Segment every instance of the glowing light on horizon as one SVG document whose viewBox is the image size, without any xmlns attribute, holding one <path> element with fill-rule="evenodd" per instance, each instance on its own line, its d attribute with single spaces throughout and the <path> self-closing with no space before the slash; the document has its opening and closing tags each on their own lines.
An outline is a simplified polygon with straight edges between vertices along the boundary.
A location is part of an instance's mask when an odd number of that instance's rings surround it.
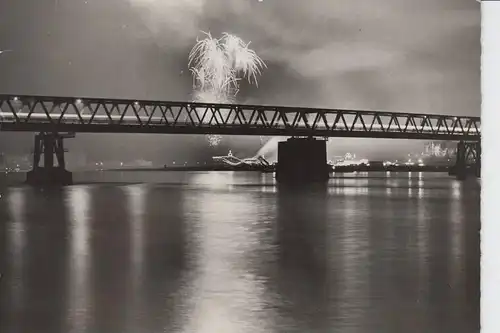
<svg viewBox="0 0 500 333">
<path fill-rule="evenodd" d="M 206 102 L 226 104 L 233 103 L 239 90 L 239 82 L 242 78 L 246 78 L 250 84 L 254 84 L 258 87 L 257 77 L 261 74 L 261 70 L 267 66 L 255 52 L 248 47 L 250 42 L 246 43 L 240 38 L 234 35 L 227 33 L 223 33 L 221 38 L 217 39 L 212 37 L 210 33 L 202 32 L 207 36 L 201 40 L 197 39 L 196 43 L 189 55 L 189 61 L 188 65 L 193 76 L 193 98 L 195 102 Z M 210 146 L 218 146 L 222 140 L 222 136 L 218 135 L 207 135 L 207 139 Z"/>
</svg>

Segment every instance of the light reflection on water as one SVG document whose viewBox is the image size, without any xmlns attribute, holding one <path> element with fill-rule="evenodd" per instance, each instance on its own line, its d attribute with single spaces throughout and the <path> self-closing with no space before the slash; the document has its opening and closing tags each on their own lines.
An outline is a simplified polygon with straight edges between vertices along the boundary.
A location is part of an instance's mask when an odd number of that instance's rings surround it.
<svg viewBox="0 0 500 333">
<path fill-rule="evenodd" d="M 77 333 L 87 332 L 89 328 L 89 322 L 91 314 L 92 306 L 89 298 L 92 296 L 90 281 L 90 270 L 92 263 L 92 254 L 90 246 L 90 231 L 89 220 L 91 207 L 90 203 L 91 189 L 80 186 L 76 186 L 68 189 L 66 202 L 69 212 L 68 220 L 69 226 L 69 242 L 68 271 L 68 283 L 67 287 L 68 301 L 67 313 L 68 325 L 68 332 Z"/>
<path fill-rule="evenodd" d="M 186 200 L 186 204 L 189 210 L 189 219 L 191 223 L 191 241 L 196 247 L 196 252 L 194 260 L 194 277 L 189 287 L 192 299 L 188 300 L 192 307 L 191 311 L 185 315 L 184 332 L 265 332 L 270 331 L 265 327 L 260 327 L 267 322 L 259 319 L 264 312 L 265 303 L 262 283 L 257 275 L 251 258 L 259 245 L 258 228 L 267 228 L 263 221 L 249 220 L 249 216 L 258 216 L 258 201 L 251 193 L 240 192 L 236 193 L 221 193 L 216 196 L 209 192 L 190 195 Z"/>
<path fill-rule="evenodd" d="M 17 186 L 1 188 L 0 208 L 1 226 L 6 248 L 2 252 L 0 331 L 5 332 L 211 332 L 471 332 L 478 331 L 479 257 L 479 185 L 474 181 L 461 183 L 442 175 L 392 173 L 347 175 L 330 180 L 329 186 L 296 189 L 278 186 L 270 176 L 254 173 L 154 173 L 147 176 L 149 184 L 125 184 L 126 176 L 113 174 L 108 177 L 117 184 L 93 183 L 107 176 L 74 175 L 90 184 L 67 187 L 62 191 L 43 191 Z M 129 174 L 129 181 L 134 183 L 141 179 L 140 174 Z"/>
<path fill-rule="evenodd" d="M 127 317 L 128 323 L 126 324 L 128 332 L 136 332 L 141 330 L 140 326 L 134 319 L 138 318 L 141 319 L 144 315 L 144 311 L 141 294 L 143 292 L 142 285 L 144 281 L 144 255 L 145 227 L 146 203 L 148 196 L 148 188 L 144 185 L 130 185 L 122 188 L 126 194 L 127 202 L 129 211 L 130 249 L 129 253 L 130 269 L 130 285 L 127 291 L 128 293 L 127 308 L 128 312 Z"/>
<path fill-rule="evenodd" d="M 6 198 L 9 209 L 11 218 L 6 224 L 7 232 L 7 241 L 6 243 L 8 247 L 7 255 L 12 263 L 12 278 L 9 285 L 11 293 L 11 304 L 12 308 L 18 311 L 22 309 L 24 285 L 25 280 L 23 275 L 24 257 L 24 251 L 26 243 L 26 227 L 23 214 L 25 207 L 24 193 L 22 189 L 17 188 L 12 190 Z"/>
</svg>

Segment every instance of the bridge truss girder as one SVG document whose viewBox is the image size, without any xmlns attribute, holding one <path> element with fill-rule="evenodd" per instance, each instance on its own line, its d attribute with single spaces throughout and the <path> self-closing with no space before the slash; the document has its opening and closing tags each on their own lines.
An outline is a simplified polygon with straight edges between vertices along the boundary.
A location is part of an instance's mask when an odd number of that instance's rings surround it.
<svg viewBox="0 0 500 333">
<path fill-rule="evenodd" d="M 370 111 L 286 107 L 250 105 L 125 100 L 110 99 L 22 96 L 0 95 L 0 129 L 6 131 L 73 132 L 116 133 L 156 133 L 285 136 L 348 137 L 391 138 L 433 140 L 447 140 L 476 141 L 480 140 L 480 117 L 459 117 L 440 115 Z"/>
</svg>

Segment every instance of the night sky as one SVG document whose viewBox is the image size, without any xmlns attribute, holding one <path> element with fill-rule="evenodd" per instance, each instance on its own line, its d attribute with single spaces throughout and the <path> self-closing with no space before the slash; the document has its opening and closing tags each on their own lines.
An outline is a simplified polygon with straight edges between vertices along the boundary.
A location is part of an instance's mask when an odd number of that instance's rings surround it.
<svg viewBox="0 0 500 333">
<path fill-rule="evenodd" d="M 187 64 L 187 55 L 201 31 L 210 31 L 215 37 L 222 32 L 233 33 L 246 40 L 268 65 L 259 82 L 259 88 L 242 86 L 238 102 L 248 103 L 379 110 L 479 116 L 480 112 L 480 3 L 468 0 L 263 0 L 93 0 L 1 0 L 0 5 L 0 48 L 14 51 L 0 55 L 0 93 L 178 100 L 189 100 L 192 86 Z M 198 158 L 199 154 L 208 154 L 204 137 L 160 135 L 116 135 L 79 135 L 69 143 L 72 150 L 86 150 L 90 155 L 120 157 L 141 152 L 141 157 L 170 156 Z M 406 150 L 409 142 L 389 140 L 372 141 L 347 139 L 335 139 L 330 149 L 332 154 L 350 150 L 369 158 Z M 31 149 L 32 134 L 0 133 L 0 149 L 8 151 Z M 252 155 L 259 147 L 259 138 L 238 137 L 231 140 L 231 147 L 243 155 Z"/>
</svg>

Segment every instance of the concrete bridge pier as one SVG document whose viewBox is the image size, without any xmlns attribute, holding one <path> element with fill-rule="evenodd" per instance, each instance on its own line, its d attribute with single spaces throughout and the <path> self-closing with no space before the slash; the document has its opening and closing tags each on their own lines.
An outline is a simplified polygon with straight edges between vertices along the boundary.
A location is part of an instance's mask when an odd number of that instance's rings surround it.
<svg viewBox="0 0 500 333">
<path fill-rule="evenodd" d="M 477 142 L 475 152 L 476 150 L 476 158 L 474 167 L 475 175 L 477 178 L 481 178 L 481 142 Z"/>
<path fill-rule="evenodd" d="M 291 138 L 286 141 L 278 143 L 278 162 L 276 170 L 276 178 L 279 183 L 299 183 L 326 182 L 329 177 L 329 169 L 327 164 L 326 147 L 326 140 L 321 140 L 313 138 Z"/>
<path fill-rule="evenodd" d="M 471 142 L 461 141 L 457 143 L 457 148 L 455 165 L 451 167 L 449 171 L 449 175 L 455 176 L 459 180 L 465 180 L 469 174 L 473 174 L 476 177 L 481 178 L 481 142 Z"/>
<path fill-rule="evenodd" d="M 72 185 L 72 174 L 65 169 L 65 165 L 63 139 L 66 137 L 74 137 L 74 135 L 65 135 L 54 133 L 47 133 L 43 132 L 35 135 L 33 161 L 33 169 L 27 173 L 27 184 L 35 186 L 45 186 Z M 43 156 L 43 164 L 40 166 L 40 161 Z M 55 154 L 56 160 L 53 159 Z"/>
</svg>

